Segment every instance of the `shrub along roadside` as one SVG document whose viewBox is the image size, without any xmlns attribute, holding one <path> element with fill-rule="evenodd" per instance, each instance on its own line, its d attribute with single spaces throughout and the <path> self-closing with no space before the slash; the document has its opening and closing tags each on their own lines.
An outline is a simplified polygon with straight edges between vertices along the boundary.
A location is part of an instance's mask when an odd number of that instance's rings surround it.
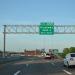
<svg viewBox="0 0 75 75">
<path fill-rule="evenodd" d="M 63 52 L 58 54 L 60 55 L 58 56 L 61 56 L 63 58 L 67 55 L 65 54 L 71 53 L 75 53 L 75 47 L 71 47 L 69 48 L 64 48 Z"/>
</svg>

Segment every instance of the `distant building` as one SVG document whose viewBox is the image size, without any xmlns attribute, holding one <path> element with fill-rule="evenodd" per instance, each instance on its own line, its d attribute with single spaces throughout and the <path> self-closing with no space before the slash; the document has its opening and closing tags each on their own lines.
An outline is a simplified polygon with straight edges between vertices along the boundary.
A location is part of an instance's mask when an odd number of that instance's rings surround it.
<svg viewBox="0 0 75 75">
<path fill-rule="evenodd" d="M 32 50 L 34 51 L 25 51 L 25 56 L 37 56 L 41 55 L 41 52 L 37 50 Z"/>
</svg>

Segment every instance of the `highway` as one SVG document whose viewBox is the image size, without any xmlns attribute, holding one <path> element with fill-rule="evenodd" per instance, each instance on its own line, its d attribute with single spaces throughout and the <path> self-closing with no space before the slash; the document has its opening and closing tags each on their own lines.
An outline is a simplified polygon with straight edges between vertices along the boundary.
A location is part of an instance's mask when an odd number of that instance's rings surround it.
<svg viewBox="0 0 75 75">
<path fill-rule="evenodd" d="M 17 61 L 8 63 L 1 65 L 0 66 L 0 75 L 75 75 L 75 67 L 68 68 L 63 66 L 63 61 L 59 59 L 50 60 L 46 60 L 42 58 L 38 57 L 25 57 L 24 59 Z"/>
</svg>

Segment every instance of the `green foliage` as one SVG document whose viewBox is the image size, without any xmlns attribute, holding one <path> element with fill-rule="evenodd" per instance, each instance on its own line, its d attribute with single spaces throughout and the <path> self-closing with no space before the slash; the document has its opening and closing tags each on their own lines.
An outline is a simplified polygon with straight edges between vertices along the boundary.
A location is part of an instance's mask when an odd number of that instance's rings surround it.
<svg viewBox="0 0 75 75">
<path fill-rule="evenodd" d="M 68 48 L 64 48 L 62 55 L 63 58 L 64 56 L 65 58 L 66 54 L 71 53 L 75 53 L 75 47 L 72 47 Z"/>
<path fill-rule="evenodd" d="M 70 52 L 69 48 L 64 48 L 63 52 L 63 56 L 64 58 L 66 54 L 70 53 Z"/>
<path fill-rule="evenodd" d="M 64 57 L 63 53 L 58 53 L 58 54 L 60 57 L 64 58 Z"/>
<path fill-rule="evenodd" d="M 1 51 L 0 51 L 1 54 L 3 52 Z"/>
<path fill-rule="evenodd" d="M 70 47 L 70 53 L 75 53 L 75 47 Z"/>
</svg>

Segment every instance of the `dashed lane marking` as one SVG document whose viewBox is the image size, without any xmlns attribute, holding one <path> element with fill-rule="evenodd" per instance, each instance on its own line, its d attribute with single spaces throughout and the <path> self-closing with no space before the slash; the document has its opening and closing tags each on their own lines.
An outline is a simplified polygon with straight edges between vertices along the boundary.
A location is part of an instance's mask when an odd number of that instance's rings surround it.
<svg viewBox="0 0 75 75">
<path fill-rule="evenodd" d="M 56 64 L 52 63 L 50 64 L 54 65 Z"/>
<path fill-rule="evenodd" d="M 14 75 L 18 75 L 21 71 L 16 71 L 18 72 L 14 73 Z"/>
<path fill-rule="evenodd" d="M 66 70 L 63 70 L 66 74 L 71 75 L 72 75 L 72 73 Z"/>
<path fill-rule="evenodd" d="M 30 64 L 26 64 L 27 68 L 29 65 Z"/>
</svg>

